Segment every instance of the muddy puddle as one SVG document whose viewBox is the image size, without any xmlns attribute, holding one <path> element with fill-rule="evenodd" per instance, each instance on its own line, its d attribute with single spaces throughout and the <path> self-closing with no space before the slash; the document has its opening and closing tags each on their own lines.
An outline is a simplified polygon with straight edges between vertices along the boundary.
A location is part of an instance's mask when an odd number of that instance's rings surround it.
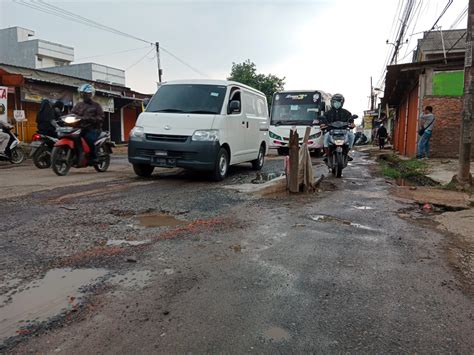
<svg viewBox="0 0 474 355">
<path fill-rule="evenodd" d="M 147 214 L 136 216 L 136 218 L 141 226 L 148 228 L 161 227 L 174 227 L 189 223 L 189 222 L 182 220 L 178 219 L 171 215 L 159 213 L 160 214 Z"/>
<path fill-rule="evenodd" d="M 256 178 L 251 181 L 251 183 L 256 184 L 260 184 L 268 182 L 276 179 L 280 177 L 285 176 L 285 173 L 283 172 L 273 172 L 269 173 L 258 173 L 256 174 Z"/>
<path fill-rule="evenodd" d="M 19 329 L 32 325 L 40 323 L 60 314 L 65 311 L 74 309 L 80 302 L 84 294 L 80 289 L 97 281 L 97 279 L 105 275 L 107 271 L 103 269 L 80 269 L 76 270 L 68 269 L 53 269 L 46 274 L 43 279 L 34 281 L 22 287 L 7 294 L 0 299 L 0 345 L 8 338 L 19 334 Z"/>
<path fill-rule="evenodd" d="M 290 339 L 290 334 L 285 330 L 279 327 L 272 327 L 264 332 L 264 337 L 269 340 L 277 342 L 286 341 Z"/>
</svg>

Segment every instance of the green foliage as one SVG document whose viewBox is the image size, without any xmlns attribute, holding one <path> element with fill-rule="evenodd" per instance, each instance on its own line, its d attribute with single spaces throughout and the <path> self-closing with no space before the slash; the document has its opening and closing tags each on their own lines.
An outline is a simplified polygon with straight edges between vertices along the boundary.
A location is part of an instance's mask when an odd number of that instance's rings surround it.
<svg viewBox="0 0 474 355">
<path fill-rule="evenodd" d="M 257 73 L 256 65 L 248 59 L 242 63 L 233 63 L 232 66 L 230 75 L 227 80 L 236 81 L 254 88 L 262 92 L 266 95 L 269 106 L 271 103 L 273 94 L 277 91 L 283 90 L 285 84 L 284 82 L 285 78 L 280 78 L 271 74 L 266 75 Z"/>
</svg>

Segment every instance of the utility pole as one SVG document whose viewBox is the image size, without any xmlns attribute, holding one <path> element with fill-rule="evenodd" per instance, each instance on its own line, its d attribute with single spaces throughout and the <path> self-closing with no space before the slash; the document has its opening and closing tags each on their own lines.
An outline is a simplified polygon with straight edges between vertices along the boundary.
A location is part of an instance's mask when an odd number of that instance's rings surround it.
<svg viewBox="0 0 474 355">
<path fill-rule="evenodd" d="M 459 158 L 459 169 L 457 179 L 460 184 L 472 184 L 472 177 L 470 173 L 470 165 L 472 138 L 472 125 L 474 105 L 474 85 L 472 63 L 474 46 L 473 46 L 474 6 L 474 0 L 469 0 L 468 11 L 467 37 L 466 42 L 465 64 L 464 73 L 464 90 L 463 113 L 461 128 Z"/>
<path fill-rule="evenodd" d="M 373 110 L 374 110 L 374 93 L 373 89 L 372 76 L 370 78 L 370 109 Z"/>
<path fill-rule="evenodd" d="M 158 77 L 158 86 L 161 84 L 162 80 L 162 72 L 163 72 L 161 68 L 160 55 L 160 51 L 159 42 L 155 42 L 156 52 L 157 59 Z"/>
</svg>

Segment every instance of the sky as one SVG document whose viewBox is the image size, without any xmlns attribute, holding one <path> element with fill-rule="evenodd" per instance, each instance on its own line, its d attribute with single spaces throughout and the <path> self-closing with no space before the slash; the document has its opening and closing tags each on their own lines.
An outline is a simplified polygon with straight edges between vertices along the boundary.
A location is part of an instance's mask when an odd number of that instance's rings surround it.
<svg viewBox="0 0 474 355">
<path fill-rule="evenodd" d="M 285 90 L 317 89 L 332 93 L 342 93 L 346 98 L 345 108 L 360 116 L 369 107 L 370 81 L 372 76 L 374 88 L 380 85 L 385 63 L 391 46 L 385 40 L 394 41 L 397 9 L 404 0 L 259 0 L 226 0 L 188 1 L 179 0 L 95 1 L 43 0 L 49 3 L 150 42 L 159 41 L 162 46 L 195 69 L 191 69 L 165 52 L 161 54 L 164 81 L 180 79 L 225 79 L 229 74 L 233 62 L 239 63 L 249 59 L 256 64 L 258 72 L 285 77 Z M 113 34 L 23 6 L 12 0 L 0 0 L 0 28 L 19 26 L 34 30 L 37 38 L 75 47 L 75 62 L 94 62 L 126 70 L 126 85 L 137 91 L 151 94 L 156 90 L 157 68 L 155 53 L 152 46 L 143 42 Z M 399 62 L 408 62 L 419 38 L 423 36 L 422 32 L 430 29 L 449 0 L 416 0 L 416 14 L 404 38 L 410 41 L 401 48 L 399 58 L 406 58 Z M 447 30 L 467 5 L 468 0 L 455 0 L 438 23 L 442 30 Z M 466 28 L 467 17 L 455 28 Z"/>
</svg>

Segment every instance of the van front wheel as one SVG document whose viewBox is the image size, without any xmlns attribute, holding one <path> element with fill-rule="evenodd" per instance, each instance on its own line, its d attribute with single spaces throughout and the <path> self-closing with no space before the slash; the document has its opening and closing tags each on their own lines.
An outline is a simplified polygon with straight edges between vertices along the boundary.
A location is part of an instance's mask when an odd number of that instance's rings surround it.
<svg viewBox="0 0 474 355">
<path fill-rule="evenodd" d="M 263 145 L 261 145 L 257 159 L 252 161 L 252 169 L 256 171 L 258 171 L 262 169 L 265 161 L 265 146 Z"/>
<path fill-rule="evenodd" d="M 225 179 L 227 175 L 229 167 L 229 155 L 226 149 L 222 148 L 220 148 L 219 152 L 218 152 L 215 164 L 215 166 L 213 174 L 213 179 L 216 181 L 221 181 Z"/>
</svg>

